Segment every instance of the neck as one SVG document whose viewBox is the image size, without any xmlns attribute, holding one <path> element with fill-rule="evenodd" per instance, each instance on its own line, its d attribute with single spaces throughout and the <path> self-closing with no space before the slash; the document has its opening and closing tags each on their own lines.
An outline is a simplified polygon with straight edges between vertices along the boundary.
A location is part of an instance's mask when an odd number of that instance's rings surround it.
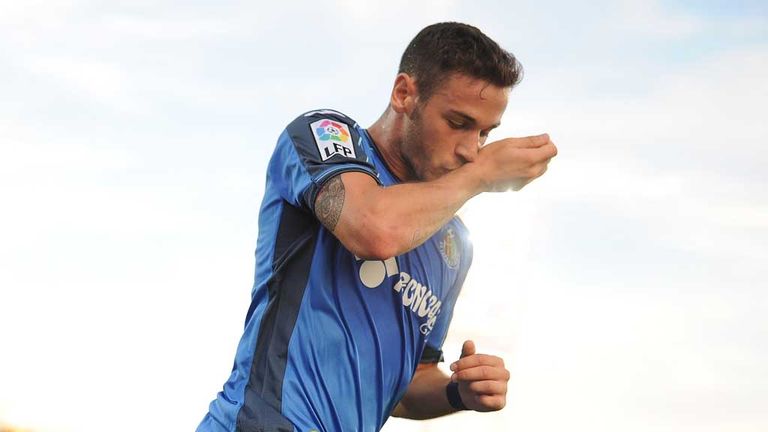
<svg viewBox="0 0 768 432">
<path fill-rule="evenodd" d="M 401 150 L 403 138 L 404 120 L 403 115 L 394 112 L 388 107 L 385 111 L 367 130 L 374 142 L 385 163 L 391 172 L 401 181 L 410 181 L 416 179 L 409 165 L 405 160 Z"/>
</svg>

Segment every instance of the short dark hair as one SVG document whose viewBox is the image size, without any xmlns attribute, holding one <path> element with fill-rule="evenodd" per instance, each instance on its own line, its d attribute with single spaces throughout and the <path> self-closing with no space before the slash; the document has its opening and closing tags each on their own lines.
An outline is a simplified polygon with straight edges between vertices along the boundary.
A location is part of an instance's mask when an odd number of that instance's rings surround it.
<svg viewBox="0 0 768 432">
<path fill-rule="evenodd" d="M 513 87 L 522 80 L 522 66 L 512 54 L 503 49 L 494 41 L 473 26 L 455 22 L 445 22 L 431 25 L 421 30 L 409 44 L 402 56 L 398 73 L 406 73 L 414 78 L 421 98 L 428 100 L 435 90 L 453 73 L 460 73 L 477 79 L 481 79 L 499 87 Z"/>
</svg>

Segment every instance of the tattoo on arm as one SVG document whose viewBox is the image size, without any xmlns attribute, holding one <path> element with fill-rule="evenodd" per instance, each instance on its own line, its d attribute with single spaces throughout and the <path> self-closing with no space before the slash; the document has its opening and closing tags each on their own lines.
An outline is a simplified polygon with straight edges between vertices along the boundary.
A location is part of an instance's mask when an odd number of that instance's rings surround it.
<svg viewBox="0 0 768 432">
<path fill-rule="evenodd" d="M 333 232 L 339 220 L 343 207 L 345 196 L 345 188 L 340 176 L 335 176 L 324 185 L 317 196 L 315 206 L 315 214 L 319 221 L 329 230 Z"/>
</svg>

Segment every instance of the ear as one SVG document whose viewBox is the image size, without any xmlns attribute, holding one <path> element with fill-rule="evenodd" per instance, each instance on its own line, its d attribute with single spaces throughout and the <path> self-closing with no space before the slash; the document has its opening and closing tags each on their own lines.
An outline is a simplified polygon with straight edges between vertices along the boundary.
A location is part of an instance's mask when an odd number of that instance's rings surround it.
<svg viewBox="0 0 768 432">
<path fill-rule="evenodd" d="M 410 115 L 416 105 L 418 96 L 415 80 L 409 75 L 405 73 L 399 73 L 396 77 L 391 96 L 391 100 L 390 103 L 392 108 L 396 113 Z"/>
</svg>

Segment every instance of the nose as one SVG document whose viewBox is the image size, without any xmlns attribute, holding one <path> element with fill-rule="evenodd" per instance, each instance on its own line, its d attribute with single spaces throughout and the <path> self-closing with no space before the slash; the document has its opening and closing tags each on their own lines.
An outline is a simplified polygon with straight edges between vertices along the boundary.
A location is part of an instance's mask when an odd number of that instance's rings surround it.
<svg viewBox="0 0 768 432">
<path fill-rule="evenodd" d="M 481 143 L 476 136 L 466 138 L 461 142 L 457 145 L 455 152 L 462 160 L 465 163 L 473 162 L 477 158 Z"/>
</svg>

